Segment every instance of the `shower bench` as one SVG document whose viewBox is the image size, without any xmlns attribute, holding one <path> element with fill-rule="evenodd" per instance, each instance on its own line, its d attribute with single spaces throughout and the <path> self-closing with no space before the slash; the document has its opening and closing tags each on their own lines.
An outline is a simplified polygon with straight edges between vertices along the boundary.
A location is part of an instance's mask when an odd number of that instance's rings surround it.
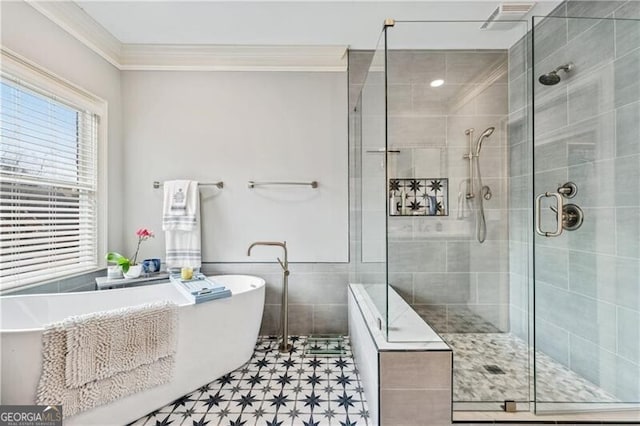
<svg viewBox="0 0 640 426">
<path fill-rule="evenodd" d="M 452 416 L 452 350 L 390 286 L 388 290 L 388 310 L 394 314 L 387 325 L 363 284 L 350 284 L 348 293 L 349 331 L 354 356 L 361 378 L 371 417 L 374 423 L 382 426 L 399 425 L 450 425 Z"/>
</svg>

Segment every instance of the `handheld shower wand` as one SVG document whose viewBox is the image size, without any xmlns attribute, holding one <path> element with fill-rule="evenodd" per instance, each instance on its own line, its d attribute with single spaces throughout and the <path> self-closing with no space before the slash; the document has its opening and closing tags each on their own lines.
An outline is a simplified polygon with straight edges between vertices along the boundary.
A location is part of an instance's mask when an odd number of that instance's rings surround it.
<svg viewBox="0 0 640 426">
<path fill-rule="evenodd" d="M 469 177 L 466 198 L 468 200 L 477 200 L 477 207 L 476 234 L 477 240 L 482 244 L 486 238 L 486 222 L 483 203 L 483 200 L 490 200 L 492 197 L 491 187 L 483 185 L 482 181 L 479 158 L 483 142 L 493 134 L 495 127 L 489 127 L 483 131 L 476 142 L 475 147 L 473 145 L 473 135 L 474 129 L 470 128 L 465 131 L 465 135 L 469 136 L 469 153 L 462 158 L 469 160 Z M 481 196 L 476 197 L 476 193 Z"/>
<path fill-rule="evenodd" d="M 475 166 L 477 187 L 478 187 L 480 197 L 477 198 L 477 210 L 476 233 L 477 240 L 481 243 L 485 242 L 487 232 L 486 225 L 486 221 L 484 209 L 484 200 L 490 200 L 492 197 L 491 187 L 483 185 L 480 166 L 480 151 L 484 140 L 492 135 L 495 130 L 495 127 L 489 127 L 479 137 L 476 145 Z"/>
<path fill-rule="evenodd" d="M 481 134 L 476 144 L 475 154 L 477 158 L 479 156 L 483 141 L 487 138 L 491 136 L 495 130 L 495 127 L 489 127 Z"/>
</svg>

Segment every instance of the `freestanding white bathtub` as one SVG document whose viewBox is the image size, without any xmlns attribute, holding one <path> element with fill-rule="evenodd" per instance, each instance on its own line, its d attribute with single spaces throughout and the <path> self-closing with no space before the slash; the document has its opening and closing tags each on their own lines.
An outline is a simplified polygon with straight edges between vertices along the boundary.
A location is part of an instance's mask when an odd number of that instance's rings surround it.
<svg viewBox="0 0 640 426">
<path fill-rule="evenodd" d="M 13 296 L 0 297 L 0 353 L 1 361 L 0 380 L 1 384 L 0 404 L 22 405 L 34 403 L 42 365 L 41 340 L 44 326 L 71 316 L 158 301 L 169 300 L 179 305 L 179 332 L 174 375 L 169 383 L 138 393 L 65 419 L 65 425 L 123 425 L 167 404 L 176 399 L 239 367 L 250 359 L 259 331 L 264 305 L 265 281 L 258 277 L 235 275 L 223 275 L 213 277 L 232 291 L 232 297 L 207 302 L 196 305 L 189 302 L 170 282 L 140 287 L 91 292 Z"/>
</svg>

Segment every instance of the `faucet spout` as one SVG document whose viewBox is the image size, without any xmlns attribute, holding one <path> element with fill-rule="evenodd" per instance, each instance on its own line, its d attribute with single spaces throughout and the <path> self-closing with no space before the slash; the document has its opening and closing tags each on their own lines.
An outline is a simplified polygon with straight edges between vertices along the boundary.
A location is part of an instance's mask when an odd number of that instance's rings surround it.
<svg viewBox="0 0 640 426">
<path fill-rule="evenodd" d="M 255 242 L 250 245 L 247 252 L 247 256 L 251 256 L 251 250 L 256 246 L 279 246 L 286 250 L 286 241 L 282 242 L 264 241 L 257 241 L 259 242 Z"/>
<path fill-rule="evenodd" d="M 288 255 L 287 250 L 286 241 L 282 242 L 275 241 L 259 241 L 251 244 L 247 251 L 247 256 L 251 256 L 251 250 L 256 246 L 276 246 L 281 247 L 284 251 L 284 263 L 278 257 L 278 261 L 284 270 L 288 272 Z"/>
</svg>

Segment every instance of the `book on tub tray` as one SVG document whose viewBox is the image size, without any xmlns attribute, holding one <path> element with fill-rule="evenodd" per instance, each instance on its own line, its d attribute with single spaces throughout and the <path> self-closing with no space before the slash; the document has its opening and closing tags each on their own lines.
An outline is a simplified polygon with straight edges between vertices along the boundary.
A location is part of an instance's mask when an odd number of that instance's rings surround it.
<svg viewBox="0 0 640 426">
<path fill-rule="evenodd" d="M 232 295 L 229 289 L 200 273 L 194 274 L 193 278 L 189 280 L 182 280 L 180 275 L 171 275 L 170 280 L 188 299 L 193 300 L 195 304 L 203 303 L 204 302 L 229 297 Z"/>
</svg>

